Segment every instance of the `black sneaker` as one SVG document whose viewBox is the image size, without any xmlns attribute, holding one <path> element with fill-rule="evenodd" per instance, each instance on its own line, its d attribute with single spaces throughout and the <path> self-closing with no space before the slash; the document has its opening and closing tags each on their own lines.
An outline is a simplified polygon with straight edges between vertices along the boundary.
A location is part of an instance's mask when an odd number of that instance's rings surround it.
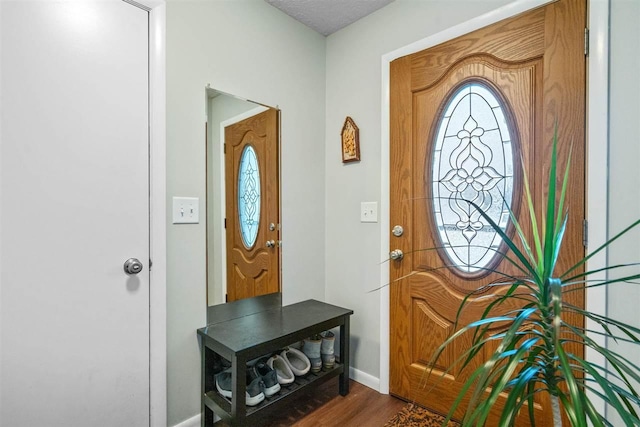
<svg viewBox="0 0 640 427">
<path fill-rule="evenodd" d="M 262 382 L 261 378 L 251 378 L 250 374 L 251 368 L 247 372 L 246 403 L 247 406 L 256 406 L 265 399 L 261 384 Z M 216 387 L 221 395 L 230 399 L 232 399 L 231 372 L 225 371 L 215 375 Z"/>
<path fill-rule="evenodd" d="M 256 362 L 252 369 L 254 372 L 254 377 L 261 378 L 264 387 L 263 391 L 266 397 L 272 396 L 280 391 L 281 387 L 278 381 L 277 375 L 276 371 L 267 365 L 267 357 Z"/>
</svg>

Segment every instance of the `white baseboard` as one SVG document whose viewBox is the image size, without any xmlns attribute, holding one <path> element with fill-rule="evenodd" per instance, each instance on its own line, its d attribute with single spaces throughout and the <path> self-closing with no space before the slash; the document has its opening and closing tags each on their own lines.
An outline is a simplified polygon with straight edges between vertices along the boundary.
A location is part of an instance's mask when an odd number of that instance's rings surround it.
<svg viewBox="0 0 640 427">
<path fill-rule="evenodd" d="M 201 419 L 201 418 L 200 414 L 197 414 L 197 415 L 182 422 L 174 426 L 175 427 L 200 427 Z"/>
<path fill-rule="evenodd" d="M 349 377 L 355 381 L 375 390 L 380 392 L 380 379 L 371 375 L 356 369 L 350 366 L 349 371 Z"/>
</svg>

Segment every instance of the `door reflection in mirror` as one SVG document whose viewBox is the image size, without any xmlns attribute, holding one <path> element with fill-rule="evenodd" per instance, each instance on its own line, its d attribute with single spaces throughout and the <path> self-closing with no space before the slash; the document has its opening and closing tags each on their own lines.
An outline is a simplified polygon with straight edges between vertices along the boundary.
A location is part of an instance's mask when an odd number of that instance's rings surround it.
<svg viewBox="0 0 640 427">
<path fill-rule="evenodd" d="M 212 89 L 207 87 L 206 189 L 207 221 L 206 253 L 207 257 L 207 305 L 211 306 L 229 301 L 280 291 L 280 231 L 279 110 Z M 255 156 L 251 163 L 251 168 L 241 170 L 241 160 L 246 152 L 252 152 Z M 246 223 L 244 229 L 256 227 L 250 231 L 255 235 L 248 246 L 242 235 L 242 219 Z M 276 245 L 267 245 L 273 240 Z"/>
</svg>

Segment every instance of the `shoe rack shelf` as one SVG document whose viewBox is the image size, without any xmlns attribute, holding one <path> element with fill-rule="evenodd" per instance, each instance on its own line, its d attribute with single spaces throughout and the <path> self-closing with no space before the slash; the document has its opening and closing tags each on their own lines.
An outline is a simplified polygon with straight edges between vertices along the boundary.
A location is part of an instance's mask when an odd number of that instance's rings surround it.
<svg viewBox="0 0 640 427">
<path fill-rule="evenodd" d="M 278 406 L 280 401 L 308 386 L 316 386 L 344 372 L 343 366 L 337 364 L 333 369 L 326 371 L 322 371 L 316 374 L 310 373 L 302 377 L 297 377 L 293 383 L 281 386 L 281 390 L 275 395 L 270 397 L 265 397 L 265 400 L 256 406 L 246 406 L 246 416 L 247 420 L 251 420 L 254 413 L 260 413 L 256 416 L 262 416 L 266 415 L 266 411 Z M 232 404 L 231 400 L 221 396 L 216 390 L 207 392 L 204 396 L 205 406 L 212 408 L 213 412 L 217 413 L 216 408 L 220 408 L 221 411 L 230 414 L 232 410 Z"/>
<path fill-rule="evenodd" d="M 347 395 L 349 391 L 349 319 L 354 311 L 314 300 L 309 300 L 286 306 L 281 306 L 281 294 L 271 294 L 207 308 L 207 326 L 197 331 L 201 341 L 202 396 L 201 403 L 201 426 L 206 427 L 213 426 L 214 412 L 230 426 L 257 426 L 270 412 L 285 409 L 289 399 L 298 392 L 318 385 L 338 375 L 338 391 L 340 395 Z M 294 383 L 282 386 L 280 392 L 254 407 L 245 405 L 246 380 L 246 362 L 274 352 L 310 336 L 335 327 L 340 327 L 339 344 L 340 348 L 339 361 L 332 369 L 297 377 Z M 232 372 L 232 400 L 221 396 L 216 390 L 215 375 L 222 370 L 221 358 L 231 361 Z"/>
</svg>

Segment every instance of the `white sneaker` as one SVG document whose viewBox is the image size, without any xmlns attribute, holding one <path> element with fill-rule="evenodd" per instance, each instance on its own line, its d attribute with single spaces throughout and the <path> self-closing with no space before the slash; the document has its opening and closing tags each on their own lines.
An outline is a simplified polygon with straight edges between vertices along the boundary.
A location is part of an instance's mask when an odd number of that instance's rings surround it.
<svg viewBox="0 0 640 427">
<path fill-rule="evenodd" d="M 295 378 L 294 374 L 289 366 L 285 360 L 279 355 L 274 355 L 268 359 L 267 364 L 269 367 L 276 371 L 278 382 L 281 384 L 289 384 L 293 382 Z"/>
<path fill-rule="evenodd" d="M 286 348 L 281 354 L 282 357 L 289 366 L 292 372 L 297 376 L 302 376 L 308 373 L 311 367 L 310 361 L 308 357 L 302 352 L 294 348 Z"/>
</svg>

